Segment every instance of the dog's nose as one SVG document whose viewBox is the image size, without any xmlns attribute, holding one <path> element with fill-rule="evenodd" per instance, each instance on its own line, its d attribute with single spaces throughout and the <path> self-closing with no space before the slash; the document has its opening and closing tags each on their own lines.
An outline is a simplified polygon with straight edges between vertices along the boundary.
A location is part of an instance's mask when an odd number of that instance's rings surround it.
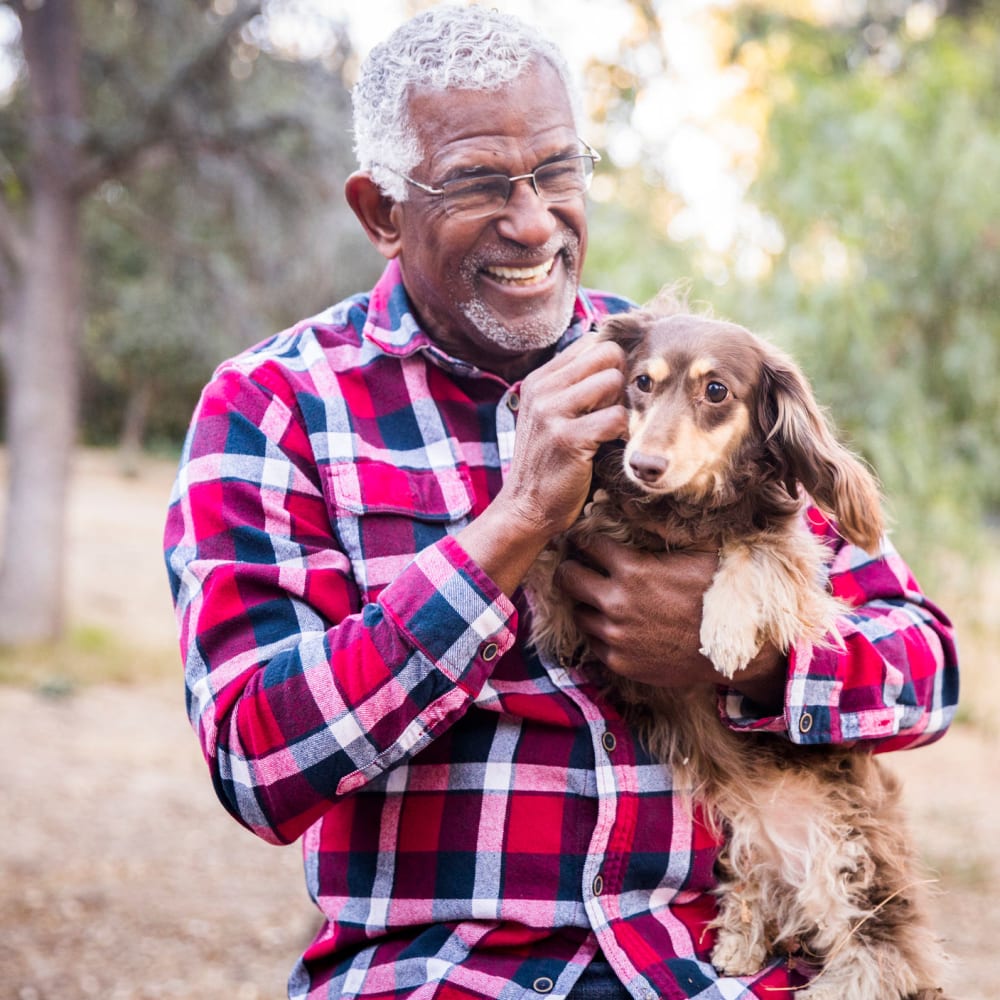
<svg viewBox="0 0 1000 1000">
<path fill-rule="evenodd" d="M 632 471 L 636 478 L 642 482 L 651 483 L 655 482 L 666 472 L 668 462 L 664 458 L 636 452 L 630 457 L 629 464 Z"/>
</svg>

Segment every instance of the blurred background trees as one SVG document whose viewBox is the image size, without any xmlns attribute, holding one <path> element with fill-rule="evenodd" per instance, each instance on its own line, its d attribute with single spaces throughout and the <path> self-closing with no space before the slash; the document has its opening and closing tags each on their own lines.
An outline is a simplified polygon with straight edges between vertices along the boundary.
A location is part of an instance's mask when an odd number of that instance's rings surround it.
<svg viewBox="0 0 1000 1000">
<path fill-rule="evenodd" d="M 267 14 L 259 2 L 126 0 L 11 0 L 0 13 L 18 18 L 18 39 L 8 55 L 19 72 L 0 111 L 0 286 L 5 432 L 9 470 L 0 582 L 0 643 L 52 638 L 61 631 L 65 506 L 70 457 L 80 429 L 84 440 L 118 438 L 130 454 L 153 432 L 177 442 L 199 388 L 218 360 L 311 307 L 319 309 L 329 293 L 368 281 L 357 247 L 366 242 L 348 222 L 337 188 L 350 165 L 349 96 L 344 73 L 351 50 L 342 26 L 326 25 L 326 41 L 308 61 L 271 44 Z"/>
<path fill-rule="evenodd" d="M 582 76 L 594 141 L 606 156 L 594 181 L 586 281 L 643 300 L 669 281 L 689 277 L 695 297 L 794 351 L 839 425 L 880 472 L 898 525 L 895 535 L 918 572 L 932 573 L 943 552 L 972 556 L 1000 506 L 1000 405 L 996 388 L 1000 334 L 1000 190 L 993 180 L 1000 158 L 1000 0 L 842 0 L 750 0 L 682 5 L 663 0 L 606 0 L 622 13 L 617 51 L 590 59 Z M 341 185 L 353 167 L 348 93 L 356 66 L 351 23 L 312 15 L 307 0 L 0 0 L 0 35 L 10 38 L 0 64 L 10 83 L 0 90 L 0 337 L 8 476 L 0 592 L 0 643 L 51 636 L 60 630 L 60 521 L 73 442 L 121 447 L 126 469 L 142 447 L 176 452 L 198 394 L 217 361 L 345 295 L 369 287 L 382 266 L 343 203 Z M 673 88 L 691 44 L 676 18 L 697 21 L 699 45 L 709 46 L 717 67 L 711 81 Z M 64 229 L 54 236 L 44 198 L 58 190 Z M 715 193 L 697 184 L 721 156 Z M 299 31 L 279 30 L 294 15 Z"/>
<path fill-rule="evenodd" d="M 938 3 L 879 0 L 831 6 L 838 16 L 815 17 L 807 4 L 757 0 L 715 12 L 715 36 L 722 64 L 741 78 L 729 108 L 731 126 L 752 124 L 760 143 L 734 142 L 733 173 L 746 176 L 746 220 L 723 249 L 714 249 L 698 238 L 667 238 L 684 211 L 683 200 L 645 167 L 635 168 L 595 207 L 589 279 L 645 298 L 674 273 L 692 277 L 694 297 L 784 345 L 799 359 L 840 428 L 878 470 L 886 489 L 898 543 L 925 578 L 937 572 L 946 551 L 968 558 L 991 551 L 985 532 L 1000 511 L 1000 190 L 995 179 L 1000 156 L 1000 6 L 995 2 Z M 596 66 L 598 79 L 614 73 L 626 83 L 618 102 L 631 106 L 651 80 Z"/>
</svg>

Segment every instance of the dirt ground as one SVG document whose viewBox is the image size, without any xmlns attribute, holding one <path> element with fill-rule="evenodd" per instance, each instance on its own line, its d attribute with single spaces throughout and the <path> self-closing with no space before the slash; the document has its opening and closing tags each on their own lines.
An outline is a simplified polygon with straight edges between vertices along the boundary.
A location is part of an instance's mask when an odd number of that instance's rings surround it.
<svg viewBox="0 0 1000 1000">
<path fill-rule="evenodd" d="M 0 1000 L 43 1000 L 181 998 L 188 1000 L 276 1000 L 284 995 L 287 972 L 313 932 L 316 920 L 304 890 L 298 848 L 271 848 L 238 827 L 217 804 L 185 716 L 179 669 L 174 682 L 147 666 L 173 645 L 173 624 L 159 550 L 161 524 L 172 472 L 170 462 L 149 462 L 138 478 L 122 479 L 110 456 L 88 452 L 79 459 L 73 502 L 69 607 L 75 621 L 109 632 L 134 659 L 132 681 L 84 681 L 0 685 L 3 744 L 0 772 Z M 927 862 L 937 875 L 934 921 L 953 958 L 945 984 L 953 1000 L 996 1000 L 1000 971 L 1000 773 L 997 740 L 978 727 L 957 726 L 938 745 L 891 757 L 890 763 L 903 775 L 912 822 Z"/>
</svg>

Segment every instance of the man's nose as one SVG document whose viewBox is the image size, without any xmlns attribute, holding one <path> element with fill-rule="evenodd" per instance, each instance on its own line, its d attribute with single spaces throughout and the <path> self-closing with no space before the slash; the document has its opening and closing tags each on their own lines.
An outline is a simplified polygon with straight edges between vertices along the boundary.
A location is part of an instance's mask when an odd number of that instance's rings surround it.
<svg viewBox="0 0 1000 1000">
<path fill-rule="evenodd" d="M 497 231 L 502 237 L 526 246 L 540 246 L 547 242 L 555 232 L 558 222 L 549 205 L 536 193 L 532 177 L 519 178 L 513 185 L 507 204 L 497 218 Z"/>
</svg>

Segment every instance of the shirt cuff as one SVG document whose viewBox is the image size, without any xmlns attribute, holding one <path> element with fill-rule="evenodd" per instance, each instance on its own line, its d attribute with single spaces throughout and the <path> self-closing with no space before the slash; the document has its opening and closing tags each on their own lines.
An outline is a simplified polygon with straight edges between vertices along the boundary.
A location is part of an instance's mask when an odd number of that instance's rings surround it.
<svg viewBox="0 0 1000 1000">
<path fill-rule="evenodd" d="M 512 647 L 516 638 L 517 610 L 510 600 L 467 554 L 454 538 L 448 537 L 419 553 L 402 575 L 382 592 L 379 602 L 413 644 L 455 684 L 474 698 L 493 671 L 495 661 Z"/>
<path fill-rule="evenodd" d="M 737 690 L 730 688 L 721 688 L 719 700 L 719 712 L 724 724 L 734 731 L 742 731 L 765 732 L 786 735 L 789 730 L 787 717 L 788 709 L 786 704 L 786 715 L 761 715 L 759 709 L 755 702 Z"/>
</svg>

